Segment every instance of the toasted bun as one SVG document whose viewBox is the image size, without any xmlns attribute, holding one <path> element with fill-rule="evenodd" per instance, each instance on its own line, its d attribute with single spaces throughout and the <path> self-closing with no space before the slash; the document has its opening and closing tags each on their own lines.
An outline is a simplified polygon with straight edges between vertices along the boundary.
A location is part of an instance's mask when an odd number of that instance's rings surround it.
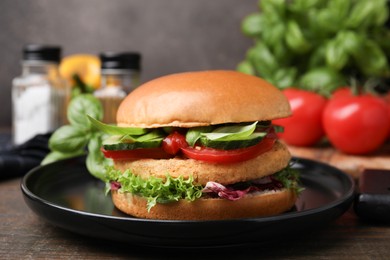
<svg viewBox="0 0 390 260">
<path fill-rule="evenodd" d="M 198 199 L 192 202 L 181 200 L 177 202 L 162 204 L 159 203 L 155 206 L 151 208 L 150 212 L 147 211 L 147 202 L 144 198 L 128 193 L 121 193 L 117 191 L 112 191 L 112 198 L 115 206 L 120 210 L 125 213 L 136 217 L 154 219 L 177 220 L 215 220 L 260 217 L 275 215 L 282 213 L 289 210 L 294 206 L 296 198 L 296 194 L 286 189 L 278 191 L 271 191 L 248 195 L 236 201 L 231 201 L 224 199 Z"/>
<path fill-rule="evenodd" d="M 229 164 L 218 164 L 206 163 L 191 159 L 184 159 L 176 158 L 164 160 L 146 159 L 130 161 L 128 160 L 121 160 L 115 161 L 115 168 L 123 172 L 128 169 L 135 175 L 140 175 L 144 180 L 152 176 L 159 178 L 165 179 L 167 174 L 175 178 L 181 176 L 187 179 L 192 175 L 195 183 L 204 185 L 209 181 L 214 181 L 225 185 L 259 178 L 270 175 L 286 167 L 291 159 L 291 155 L 285 145 L 277 141 L 269 152 L 264 153 L 253 159 L 239 163 Z"/>
<path fill-rule="evenodd" d="M 289 116 L 291 112 L 288 100 L 278 89 L 267 82 L 257 77 L 233 71 L 204 71 L 200 72 L 191 72 L 168 75 L 148 82 L 139 87 L 126 97 L 119 107 L 117 114 L 117 122 L 119 126 L 124 126 L 150 128 L 167 126 L 188 127 L 226 123 L 232 123 L 270 120 Z"/>
</svg>

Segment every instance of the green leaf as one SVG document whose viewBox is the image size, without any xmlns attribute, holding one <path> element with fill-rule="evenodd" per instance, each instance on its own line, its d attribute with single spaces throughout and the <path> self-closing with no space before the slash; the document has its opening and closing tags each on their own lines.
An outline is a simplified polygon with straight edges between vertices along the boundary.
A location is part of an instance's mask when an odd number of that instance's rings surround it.
<svg viewBox="0 0 390 260">
<path fill-rule="evenodd" d="M 242 20 L 241 29 L 242 31 L 245 35 L 253 37 L 258 36 L 260 35 L 264 28 L 263 23 L 263 17 L 262 15 L 258 13 L 253 13 L 255 14 L 251 14 L 245 17 L 243 21 Z"/>
<path fill-rule="evenodd" d="M 338 72 L 330 68 L 326 67 L 316 68 L 311 70 L 304 74 L 300 80 L 299 85 L 300 88 L 312 91 L 317 92 L 326 96 L 330 95 L 336 88 L 345 84 L 345 78 Z"/>
<path fill-rule="evenodd" d="M 282 43 L 284 39 L 286 32 L 286 26 L 284 22 L 280 21 L 279 21 L 271 27 L 274 29 L 270 30 L 264 30 L 262 36 L 263 41 L 268 45 L 266 46 L 272 46 L 275 44 Z"/>
<path fill-rule="evenodd" d="M 125 142 L 123 143 L 129 142 L 127 143 L 138 142 L 145 142 L 153 140 L 162 139 L 167 135 L 160 129 L 156 129 L 143 135 L 138 136 L 130 135 L 128 134 L 121 137 L 120 142 Z"/>
<path fill-rule="evenodd" d="M 88 142 L 88 133 L 83 130 L 76 127 L 72 125 L 65 125 L 56 130 L 50 138 L 49 141 L 49 148 L 54 151 L 58 151 L 64 153 L 73 153 L 77 152 L 81 150 L 85 147 Z"/>
<path fill-rule="evenodd" d="M 310 9 L 318 7 L 321 7 L 326 4 L 328 0 L 294 0 L 289 5 L 289 9 L 294 12 L 304 13 L 308 11 Z"/>
<path fill-rule="evenodd" d="M 103 110 L 102 106 L 100 102 L 97 98 L 90 94 L 81 94 L 71 100 L 68 107 L 67 114 L 68 119 L 71 125 L 83 129 L 90 129 L 91 125 L 89 120 L 87 119 L 87 115 L 88 115 L 99 120 L 103 119 Z"/>
<path fill-rule="evenodd" d="M 64 153 L 56 151 L 53 151 L 46 155 L 46 157 L 41 161 L 41 165 L 44 165 L 55 162 L 56 161 L 62 160 L 79 156 L 86 154 L 84 150 L 79 150 L 81 151 L 76 151 L 73 153 Z"/>
<path fill-rule="evenodd" d="M 363 72 L 367 76 L 381 76 L 385 75 L 385 74 L 388 69 L 388 62 L 385 54 L 378 44 L 376 42 L 366 39 L 360 51 L 354 54 L 353 56 L 359 67 Z"/>
<path fill-rule="evenodd" d="M 347 63 L 349 59 L 349 57 L 348 52 L 344 49 L 342 45 L 338 43 L 337 39 L 329 42 L 328 43 L 326 47 L 326 61 L 328 66 L 338 71 L 344 68 Z"/>
<path fill-rule="evenodd" d="M 300 53 L 305 53 L 309 51 L 312 47 L 309 41 L 306 40 L 300 27 L 297 22 L 293 20 L 289 20 L 287 24 L 287 30 L 285 35 L 285 39 L 288 46 L 293 52 Z"/>
<path fill-rule="evenodd" d="M 110 159 L 105 158 L 103 154 L 100 149 L 102 146 L 102 141 L 104 137 L 105 136 L 100 133 L 94 133 L 90 140 L 88 144 L 88 154 L 86 160 L 86 165 L 88 170 L 94 177 L 99 179 L 103 181 L 106 181 L 106 167 L 108 166 L 112 166 L 114 162 Z"/>
<path fill-rule="evenodd" d="M 348 54 L 352 55 L 358 53 L 361 49 L 364 40 L 363 37 L 356 32 L 349 30 L 342 30 L 337 33 L 336 37 L 336 41 L 340 48 L 344 49 Z"/>
<path fill-rule="evenodd" d="M 186 139 L 187 143 L 191 146 L 194 146 L 195 144 L 201 136 L 202 133 L 207 132 L 211 132 L 214 127 L 210 126 L 207 126 L 203 127 L 196 127 L 188 129 L 187 133 L 186 134 Z"/>
<path fill-rule="evenodd" d="M 295 84 L 297 72 L 297 68 L 293 67 L 289 67 L 291 68 L 281 68 L 275 73 L 274 78 L 275 83 L 278 88 L 282 89 L 294 86 Z"/>
<path fill-rule="evenodd" d="M 286 5 L 285 0 L 268 0 L 266 1 L 259 1 L 259 7 L 263 13 L 268 14 L 276 14 L 280 17 L 284 17 L 285 15 Z"/>
<path fill-rule="evenodd" d="M 293 166 L 289 165 L 287 167 L 280 171 L 274 174 L 275 179 L 279 180 L 283 185 L 286 188 L 292 190 L 296 193 L 298 194 L 304 190 L 304 188 L 300 187 L 299 182 L 300 174 L 298 170 L 291 167 Z"/>
<path fill-rule="evenodd" d="M 282 66 L 290 66 L 292 59 L 294 56 L 288 49 L 284 41 L 280 41 L 273 43 L 269 50 L 271 51 L 275 58 L 279 63 L 279 69 L 281 65 Z"/>
<path fill-rule="evenodd" d="M 107 134 L 114 135 L 141 135 L 147 133 L 147 130 L 143 128 L 122 127 L 115 126 L 113 125 L 105 124 L 88 115 L 87 117 L 91 123 L 93 127 Z"/>
<path fill-rule="evenodd" d="M 357 29 L 365 29 L 372 25 L 376 26 L 379 25 L 383 25 L 387 18 L 388 12 L 382 10 L 387 9 L 386 3 L 387 5 L 387 0 L 374 0 L 376 1 L 368 0 L 360 0 L 356 1 L 350 13 L 347 18 L 346 24 L 348 28 Z"/>
<path fill-rule="evenodd" d="M 240 62 L 237 66 L 236 70 L 243 73 L 250 75 L 255 75 L 256 73 L 254 68 L 250 62 L 251 61 L 246 60 L 241 62 Z"/>
<path fill-rule="evenodd" d="M 272 76 L 274 72 L 278 67 L 278 63 L 268 47 L 263 43 L 261 42 L 257 42 L 255 46 L 249 49 L 247 55 L 248 60 L 251 62 L 259 75 L 264 77 L 267 78 L 272 78 Z"/>
<path fill-rule="evenodd" d="M 326 49 L 324 44 L 319 46 L 311 53 L 310 59 L 309 57 L 308 69 L 312 69 L 324 66 L 326 65 L 325 57 Z"/>
<path fill-rule="evenodd" d="M 258 122 L 257 121 L 249 125 L 237 125 L 225 126 L 219 127 L 215 129 L 210 133 L 201 133 L 201 137 L 202 135 L 210 140 L 218 140 L 223 141 L 238 140 L 250 136 L 256 129 L 257 124 Z"/>
</svg>

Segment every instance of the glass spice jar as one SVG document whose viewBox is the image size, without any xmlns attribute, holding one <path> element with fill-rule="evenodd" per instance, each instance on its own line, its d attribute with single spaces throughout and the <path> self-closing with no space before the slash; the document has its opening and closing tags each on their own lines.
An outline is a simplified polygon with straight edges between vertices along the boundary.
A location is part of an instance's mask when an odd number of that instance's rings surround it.
<svg viewBox="0 0 390 260">
<path fill-rule="evenodd" d="M 19 77 L 14 78 L 12 85 L 13 123 L 13 143 L 17 145 L 21 144 L 38 134 L 45 134 L 53 131 L 66 122 L 66 107 L 69 96 L 70 89 L 66 81 L 61 78 L 58 69 L 58 65 L 61 58 L 61 48 L 58 46 L 50 46 L 33 44 L 25 45 L 23 50 L 22 73 Z"/>
<path fill-rule="evenodd" d="M 104 112 L 103 122 L 109 124 L 116 124 L 116 116 L 117 110 L 120 104 L 125 97 L 140 84 L 140 76 L 141 68 L 140 64 L 141 60 L 141 56 L 139 53 L 129 52 L 123 53 L 108 52 L 100 54 L 101 64 L 101 75 L 102 79 L 100 88 L 93 93 L 102 103 Z"/>
</svg>

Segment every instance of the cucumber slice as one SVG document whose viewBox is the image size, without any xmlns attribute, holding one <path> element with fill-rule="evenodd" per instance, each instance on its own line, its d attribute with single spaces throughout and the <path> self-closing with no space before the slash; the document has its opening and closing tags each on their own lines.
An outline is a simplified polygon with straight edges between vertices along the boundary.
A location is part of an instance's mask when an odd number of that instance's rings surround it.
<svg viewBox="0 0 390 260">
<path fill-rule="evenodd" d="M 251 135 L 247 137 L 236 140 L 225 141 L 217 140 L 211 140 L 205 137 L 201 137 L 199 140 L 201 144 L 201 145 L 215 149 L 228 150 L 238 149 L 252 146 L 258 144 L 263 138 L 266 134 L 267 133 L 262 132 L 260 133 L 254 133 Z"/>
<path fill-rule="evenodd" d="M 125 143 L 119 143 L 103 144 L 103 148 L 106 150 L 131 150 L 141 148 L 153 148 L 160 147 L 161 143 L 163 139 L 161 138 L 158 139 L 141 142 Z"/>
</svg>

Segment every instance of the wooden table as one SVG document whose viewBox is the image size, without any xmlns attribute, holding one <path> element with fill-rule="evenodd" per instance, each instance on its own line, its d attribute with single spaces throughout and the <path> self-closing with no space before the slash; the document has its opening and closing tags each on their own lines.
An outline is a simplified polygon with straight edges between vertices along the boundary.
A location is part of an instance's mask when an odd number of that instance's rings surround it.
<svg viewBox="0 0 390 260">
<path fill-rule="evenodd" d="M 24 203 L 20 187 L 20 178 L 0 181 L 0 259 L 133 259 L 264 259 L 381 259 L 390 259 L 390 226 L 366 223 L 358 219 L 351 209 L 334 222 L 306 234 L 298 234 L 284 240 L 243 249 L 233 250 L 225 249 L 221 250 L 191 251 L 156 249 L 147 249 L 87 238 L 61 229 L 45 222 L 34 214 Z M 318 150 L 308 151 L 299 150 L 303 153 L 307 152 L 306 156 L 323 160 L 326 156 Z"/>
<path fill-rule="evenodd" d="M 307 158 L 319 161 L 324 162 L 340 169 L 354 177 L 356 179 L 358 179 L 362 172 L 366 169 L 385 169 L 390 170 L 390 140 L 379 149 L 373 153 L 368 155 L 348 155 L 338 151 L 326 144 L 322 146 L 306 148 L 299 147 L 289 146 L 289 149 L 293 156 Z"/>
</svg>

